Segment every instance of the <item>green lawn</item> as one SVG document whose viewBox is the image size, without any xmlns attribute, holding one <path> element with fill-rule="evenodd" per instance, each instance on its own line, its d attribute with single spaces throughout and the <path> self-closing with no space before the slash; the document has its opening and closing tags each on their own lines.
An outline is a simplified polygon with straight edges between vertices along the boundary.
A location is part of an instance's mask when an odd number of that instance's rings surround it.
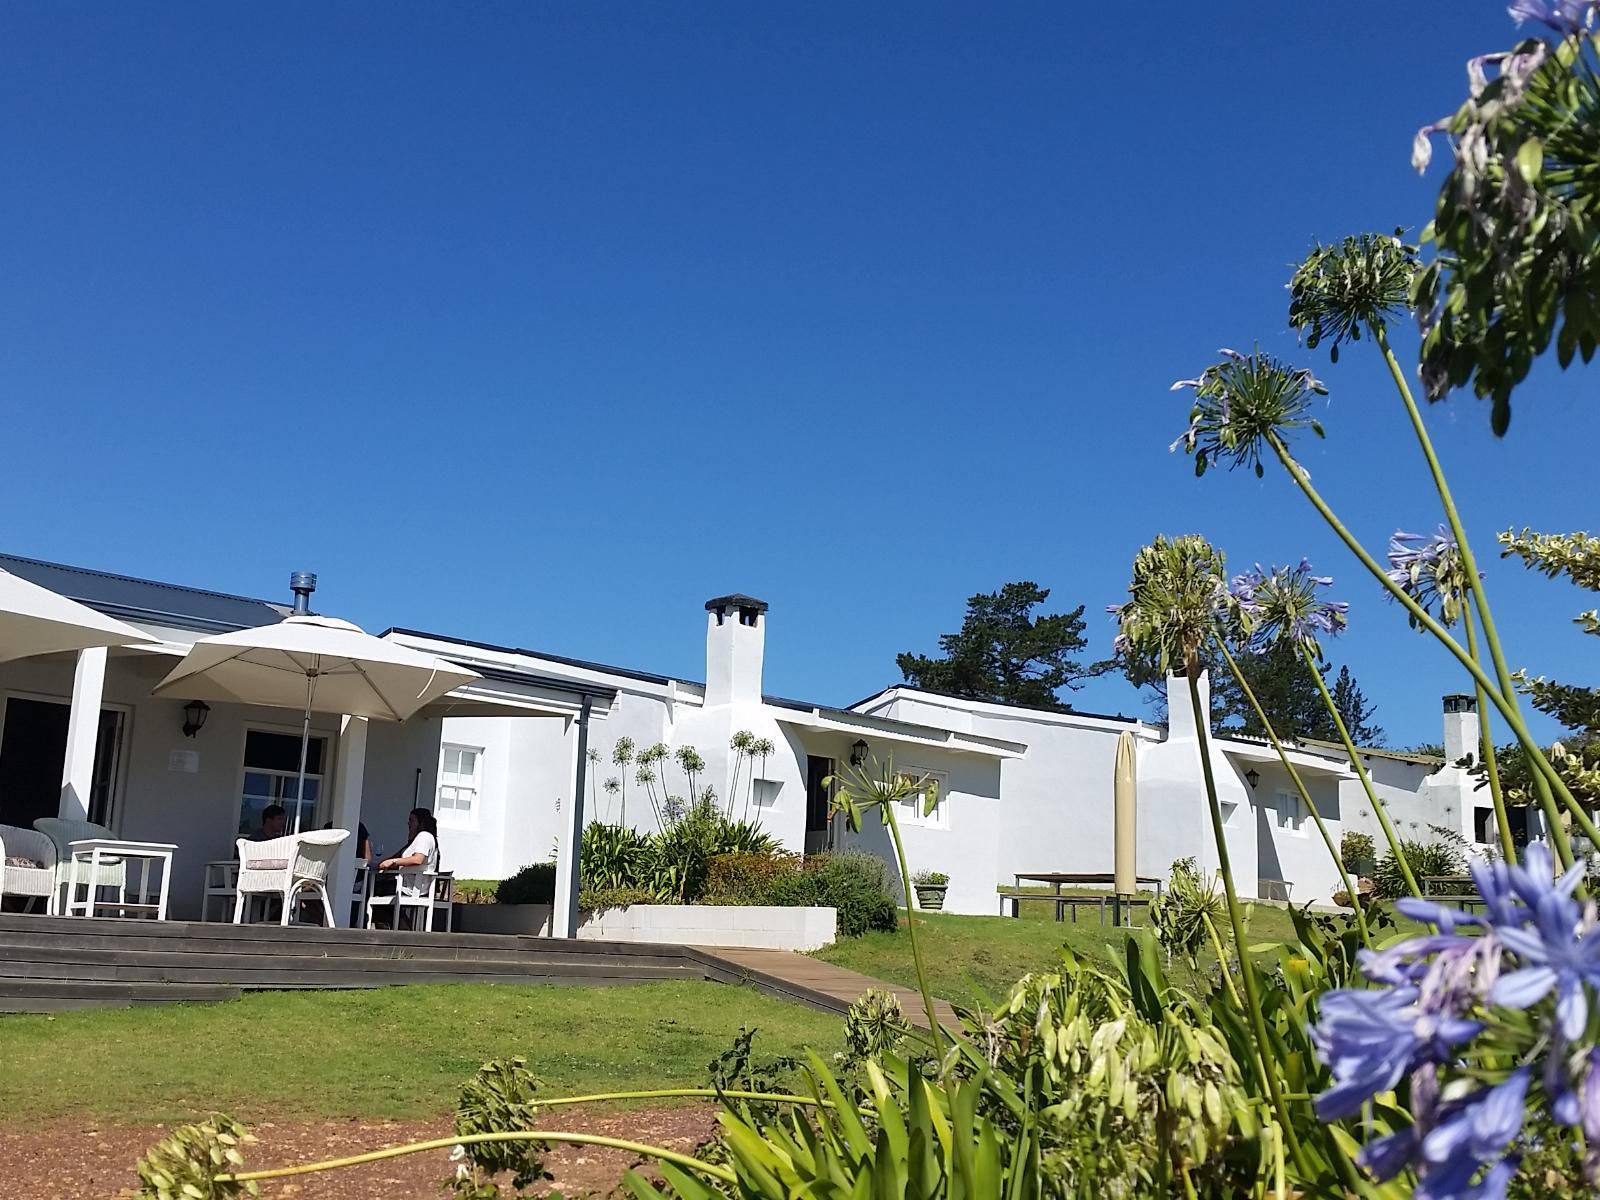
<svg viewBox="0 0 1600 1200">
<path fill-rule="evenodd" d="M 453 1111 L 457 1087 L 488 1057 L 522 1054 L 554 1095 L 706 1084 L 706 1064 L 727 1047 L 741 1026 L 758 1026 L 757 1054 L 763 1057 L 813 1046 L 826 1056 L 841 1046 L 839 1018 L 742 988 L 712 983 L 673 982 L 610 988 L 420 985 L 367 991 L 256 993 L 234 1002 L 0 1018 L 0 1120 L 11 1122 L 67 1116 L 132 1123 L 177 1120 L 220 1109 L 246 1120 L 304 1117 L 391 1117 L 435 1115 Z"/>
<path fill-rule="evenodd" d="M 1077 924 L 1053 921 L 1053 906 L 1023 904 L 1021 918 L 918 913 L 918 932 L 933 989 L 938 996 L 961 1005 L 983 997 L 1001 998 L 1022 973 L 1051 968 L 1064 944 L 1083 955 L 1101 960 L 1114 948 L 1120 953 L 1127 931 L 1099 924 L 1097 914 L 1082 910 Z M 898 932 L 843 939 L 816 954 L 826 961 L 905 986 L 916 986 L 909 940 L 903 924 Z M 1292 925 L 1286 910 L 1260 903 L 1252 908 L 1249 936 L 1250 944 L 1281 941 L 1292 936 Z M 1188 979 L 1187 968 L 1175 963 L 1173 975 L 1178 982 Z"/>
</svg>

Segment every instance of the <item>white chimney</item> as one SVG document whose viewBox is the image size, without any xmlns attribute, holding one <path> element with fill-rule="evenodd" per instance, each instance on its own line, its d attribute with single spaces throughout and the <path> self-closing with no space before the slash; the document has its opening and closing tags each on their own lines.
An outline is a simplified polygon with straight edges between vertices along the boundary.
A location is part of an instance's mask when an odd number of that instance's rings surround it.
<svg viewBox="0 0 1600 1200">
<path fill-rule="evenodd" d="M 1168 741 L 1198 741 L 1198 734 L 1188 680 L 1185 675 L 1169 675 L 1167 679 Z M 1209 733 L 1210 695 L 1209 677 L 1207 672 L 1202 671 L 1197 682 L 1201 710 L 1206 715 L 1207 729 Z"/>
<path fill-rule="evenodd" d="M 761 697 L 767 603 L 739 593 L 707 600 L 706 707 L 741 703 L 760 704 Z"/>
<path fill-rule="evenodd" d="M 1443 697 L 1443 735 L 1444 757 L 1448 765 L 1470 755 L 1476 760 L 1481 748 L 1480 718 L 1476 711 L 1476 699 L 1472 696 L 1456 694 Z"/>
</svg>

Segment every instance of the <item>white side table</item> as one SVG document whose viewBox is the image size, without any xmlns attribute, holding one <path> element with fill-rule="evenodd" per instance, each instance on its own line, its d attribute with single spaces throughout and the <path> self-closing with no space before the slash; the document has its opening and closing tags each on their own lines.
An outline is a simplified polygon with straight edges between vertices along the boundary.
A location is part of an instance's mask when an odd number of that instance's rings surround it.
<svg viewBox="0 0 1600 1200">
<path fill-rule="evenodd" d="M 159 920 L 166 920 L 172 859 L 177 848 L 176 844 L 127 841 L 116 839 L 92 838 L 68 842 L 71 858 L 65 915 L 92 917 L 102 908 L 115 909 L 117 915 L 143 915 Z M 115 900 L 97 901 L 97 880 L 101 866 L 136 860 L 142 863 L 140 883 L 136 901 L 128 901 L 124 895 Z M 161 863 L 158 899 L 157 903 L 148 903 L 150 867 L 155 862 Z M 86 888 L 84 900 L 77 897 L 80 885 Z"/>
</svg>

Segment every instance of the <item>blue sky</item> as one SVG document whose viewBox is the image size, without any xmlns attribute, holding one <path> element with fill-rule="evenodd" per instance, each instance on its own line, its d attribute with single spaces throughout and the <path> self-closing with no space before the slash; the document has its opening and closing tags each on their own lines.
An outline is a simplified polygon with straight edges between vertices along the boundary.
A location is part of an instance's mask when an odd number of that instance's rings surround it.
<svg viewBox="0 0 1600 1200">
<path fill-rule="evenodd" d="M 8 5 L 0 9 L 0 366 L 9 446 L 0 488 L 6 551 L 283 599 L 291 568 L 320 572 L 319 606 L 372 627 L 409 625 L 699 678 L 706 597 L 737 589 L 769 599 L 768 690 L 842 704 L 895 680 L 898 650 L 932 650 L 973 592 L 1030 577 L 1089 610 L 1095 657 L 1109 652 L 1104 606 L 1121 598 L 1132 552 L 1155 533 L 1205 532 L 1239 565 L 1311 556 L 1352 603 L 1352 631 L 1332 654 L 1351 665 L 1397 744 L 1437 738 L 1439 697 L 1463 679 L 1364 581 L 1284 478 L 1194 477 L 1167 445 L 1185 424 L 1185 403 L 1166 389 L 1229 345 L 1300 355 L 1286 329 L 1284 279 L 1312 239 L 1425 222 L 1438 181 L 1409 170 L 1411 132 L 1460 102 L 1466 58 L 1516 40 L 1501 3 L 1432 0 L 1401 5 L 554 4 Z M 1493 440 L 1482 404 L 1462 396 L 1428 415 L 1482 553 L 1507 525 L 1576 529 L 1591 524 L 1596 411 L 1577 374 L 1545 369 L 1520 393 L 1509 438 Z M 1304 450 L 1315 479 L 1368 544 L 1439 519 L 1416 449 L 1377 362 L 1359 351 L 1329 370 L 1328 441 Z M 1593 680 L 1597 656 L 1568 622 L 1592 597 L 1496 563 L 1490 577 L 1513 657 L 1537 671 Z M 1144 711 L 1126 683 L 1105 678 L 1076 696 L 1089 709 Z"/>
</svg>

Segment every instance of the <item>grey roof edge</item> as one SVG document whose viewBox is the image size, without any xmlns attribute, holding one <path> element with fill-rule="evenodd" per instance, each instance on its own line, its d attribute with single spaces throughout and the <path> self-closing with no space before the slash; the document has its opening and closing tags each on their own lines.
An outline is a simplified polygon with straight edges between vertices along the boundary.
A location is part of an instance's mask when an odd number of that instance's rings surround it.
<svg viewBox="0 0 1600 1200">
<path fill-rule="evenodd" d="M 1072 707 L 1064 709 L 1047 709 L 992 700 L 983 700 L 911 685 L 904 682 L 885 686 L 850 705 L 848 709 L 859 712 L 859 706 L 878 699 L 893 691 L 902 691 L 926 695 L 938 698 L 986 704 L 1001 708 L 1011 709 L 1021 713 L 1036 713 L 1044 716 L 1063 717 L 1077 717 L 1094 720 L 1101 720 L 1136 725 L 1148 725 L 1153 723 L 1120 713 L 1112 714 L 1093 712 Z"/>
<path fill-rule="evenodd" d="M 421 638 L 493 652 L 540 659 L 568 666 L 610 674 L 620 677 L 664 686 L 675 683 L 697 687 L 704 687 L 699 682 L 569 657 L 522 647 L 514 647 L 393 625 L 378 636 L 393 634 Z"/>
<path fill-rule="evenodd" d="M 466 665 L 484 679 L 493 682 L 505 682 L 531 685 L 579 696 L 587 696 L 603 700 L 609 703 L 615 700 L 619 689 L 605 686 L 501 666 L 473 662 Z"/>
</svg>

